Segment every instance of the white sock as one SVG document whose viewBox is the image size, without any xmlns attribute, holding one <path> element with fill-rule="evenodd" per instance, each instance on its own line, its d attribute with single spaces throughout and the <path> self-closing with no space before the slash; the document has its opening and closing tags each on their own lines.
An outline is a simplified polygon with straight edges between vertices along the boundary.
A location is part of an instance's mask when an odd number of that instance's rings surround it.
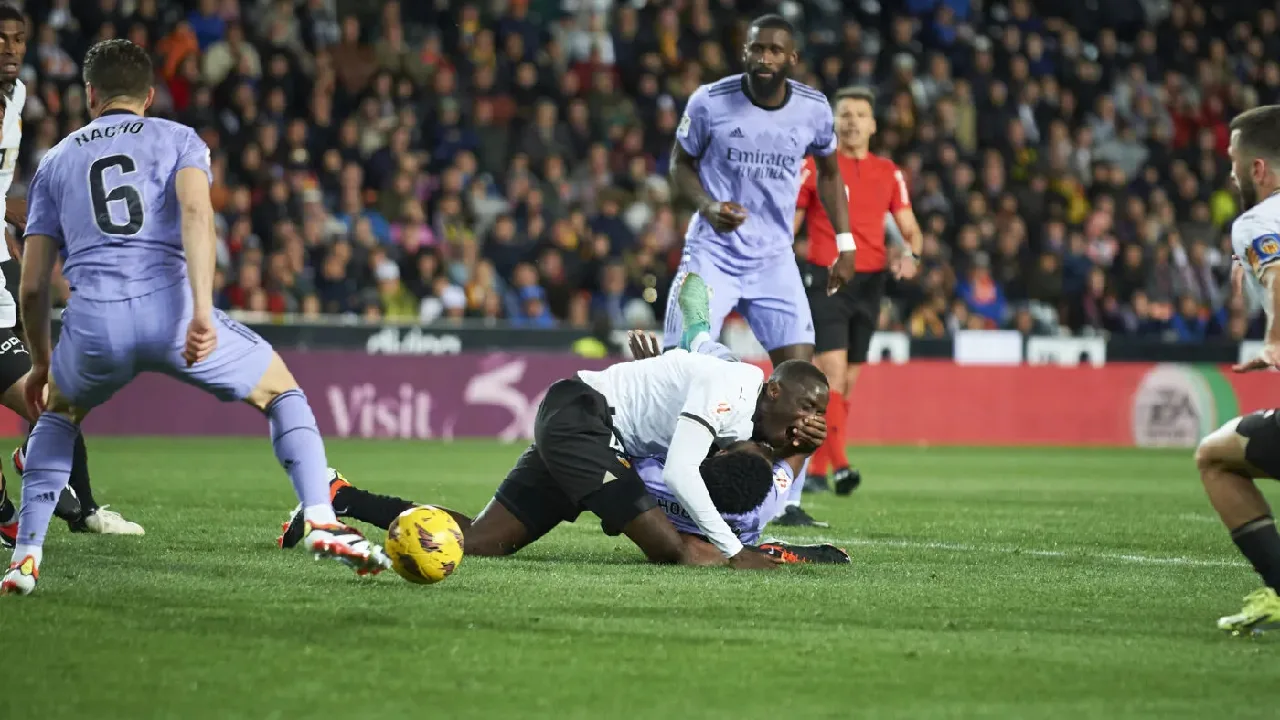
<svg viewBox="0 0 1280 720">
<path fill-rule="evenodd" d="M 305 506 L 303 512 L 305 521 L 312 523 L 321 525 L 334 524 L 338 522 L 336 515 L 331 504 L 327 503 L 320 505 Z"/>
<path fill-rule="evenodd" d="M 696 353 L 703 343 L 711 340 L 709 333 L 704 330 L 696 335 L 692 341 L 691 340 L 689 351 L 695 353 Z"/>
<path fill-rule="evenodd" d="M 42 546 L 18 544 L 13 551 L 12 562 L 17 563 L 22 561 L 28 556 L 34 557 L 37 567 L 42 563 Z"/>
</svg>

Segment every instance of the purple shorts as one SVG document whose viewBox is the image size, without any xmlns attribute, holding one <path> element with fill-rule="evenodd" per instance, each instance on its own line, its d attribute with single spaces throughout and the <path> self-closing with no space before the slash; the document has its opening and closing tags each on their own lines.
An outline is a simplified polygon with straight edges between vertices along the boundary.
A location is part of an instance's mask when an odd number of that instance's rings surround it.
<svg viewBox="0 0 1280 720">
<path fill-rule="evenodd" d="M 275 353 L 270 344 L 250 329 L 216 309 L 213 318 L 217 329 L 217 345 L 211 356 L 189 368 L 181 355 L 191 314 L 190 290 L 183 282 L 141 297 L 109 302 L 72 297 L 62 317 L 62 330 L 53 353 L 51 375 L 62 394 L 76 407 L 85 411 L 102 404 L 142 372 L 162 373 L 206 391 L 225 401 L 243 400 L 257 386 Z"/>
<path fill-rule="evenodd" d="M 711 339 L 718 340 L 725 317 L 735 310 L 744 316 L 758 341 L 768 351 L 794 345 L 814 344 L 814 329 L 809 303 L 797 264 L 790 255 L 782 256 L 765 270 L 742 274 L 725 271 L 716 265 L 714 258 L 685 252 L 669 295 L 664 328 L 663 344 L 666 349 L 678 345 L 684 329 L 677 299 L 680 284 L 687 272 L 696 272 L 702 277 L 711 291 L 710 305 Z"/>
</svg>

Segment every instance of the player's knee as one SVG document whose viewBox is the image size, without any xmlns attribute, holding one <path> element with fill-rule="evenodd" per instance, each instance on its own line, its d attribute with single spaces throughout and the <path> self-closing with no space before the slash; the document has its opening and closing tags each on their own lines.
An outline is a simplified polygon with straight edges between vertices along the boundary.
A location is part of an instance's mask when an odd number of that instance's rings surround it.
<svg viewBox="0 0 1280 720">
<path fill-rule="evenodd" d="M 264 412 L 276 397 L 285 392 L 299 388 L 298 384 L 280 356 L 276 353 L 256 386 L 245 399 L 246 403 Z"/>
<path fill-rule="evenodd" d="M 1203 473 L 1219 467 L 1236 463 L 1244 459 L 1243 444 L 1236 430 L 1237 420 L 1233 420 L 1207 436 L 1198 444 L 1194 455 L 1197 468 Z"/>
</svg>

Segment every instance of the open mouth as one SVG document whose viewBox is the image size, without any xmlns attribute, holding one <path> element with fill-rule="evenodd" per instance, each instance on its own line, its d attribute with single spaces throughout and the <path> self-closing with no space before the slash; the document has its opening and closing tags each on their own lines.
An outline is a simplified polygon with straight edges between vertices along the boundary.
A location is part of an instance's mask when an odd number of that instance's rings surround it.
<svg viewBox="0 0 1280 720">
<path fill-rule="evenodd" d="M 752 73 L 755 78 L 762 80 L 771 80 L 774 76 L 774 72 L 767 70 L 756 70 Z"/>
<path fill-rule="evenodd" d="M 4 61 L 0 61 L 0 70 L 9 73 L 16 73 L 19 69 L 19 63 L 12 61 L 2 60 Z"/>
</svg>

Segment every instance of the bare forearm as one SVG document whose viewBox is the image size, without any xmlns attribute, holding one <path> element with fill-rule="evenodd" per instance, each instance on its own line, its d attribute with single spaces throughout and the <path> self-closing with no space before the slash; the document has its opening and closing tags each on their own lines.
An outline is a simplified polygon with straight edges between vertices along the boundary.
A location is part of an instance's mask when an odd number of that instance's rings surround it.
<svg viewBox="0 0 1280 720">
<path fill-rule="evenodd" d="M 849 215 L 844 185 L 837 169 L 834 174 L 827 172 L 820 172 L 817 182 L 817 190 L 824 209 L 831 221 L 836 235 L 850 233 Z"/>
<path fill-rule="evenodd" d="M 193 301 L 193 312 L 200 314 L 211 312 L 213 303 L 213 282 L 216 263 L 216 248 L 212 215 L 200 209 L 183 209 L 181 223 L 181 231 Z"/>
<path fill-rule="evenodd" d="M 1267 325 L 1265 333 L 1265 343 L 1276 345 L 1280 345 L 1280 329 L 1277 325 L 1276 318 L 1280 311 L 1280 292 L 1278 292 L 1276 277 L 1278 272 L 1270 269 L 1266 272 L 1263 280 L 1266 291 L 1266 301 L 1271 309 L 1267 314 Z"/>
<path fill-rule="evenodd" d="M 674 159 L 670 173 L 670 177 L 677 202 L 684 202 L 696 209 L 701 209 L 717 201 L 709 196 L 702 184 L 694 159 L 688 157 L 678 147 L 674 152 Z"/>
<path fill-rule="evenodd" d="M 28 241 L 28 251 L 23 260 L 19 292 L 19 304 L 25 332 L 27 348 L 34 366 L 46 368 L 50 366 L 52 349 L 50 321 L 51 317 L 50 281 L 56 249 L 54 239 L 43 236 L 32 236 Z"/>
</svg>

